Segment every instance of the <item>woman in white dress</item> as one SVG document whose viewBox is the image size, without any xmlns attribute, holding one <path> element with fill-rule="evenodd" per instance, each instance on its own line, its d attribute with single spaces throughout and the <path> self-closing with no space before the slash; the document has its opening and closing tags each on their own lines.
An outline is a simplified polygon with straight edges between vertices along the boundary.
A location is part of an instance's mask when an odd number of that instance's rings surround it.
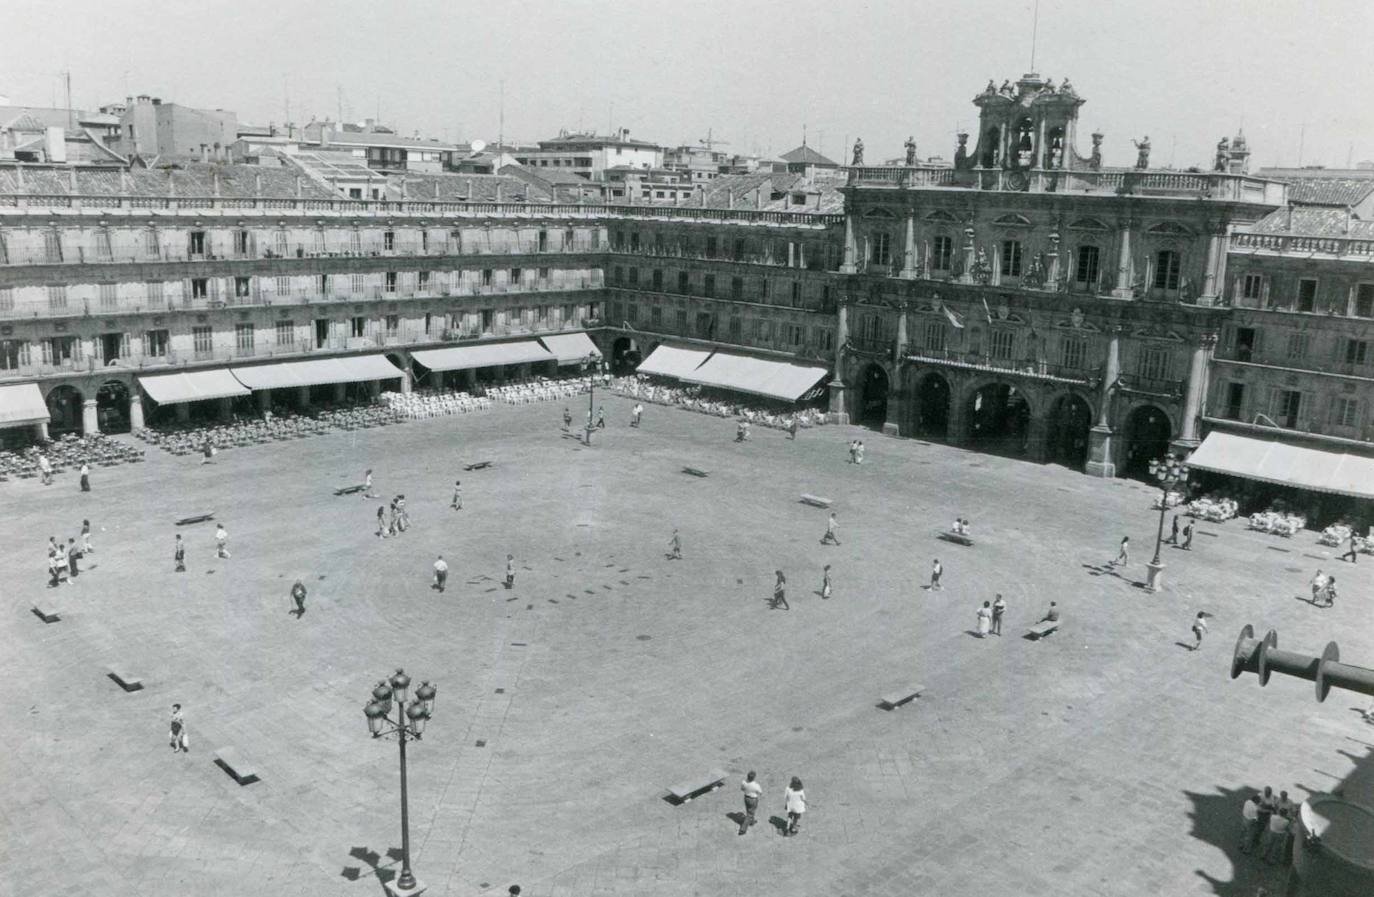
<svg viewBox="0 0 1374 897">
<path fill-rule="evenodd" d="M 983 638 L 988 634 L 992 617 L 991 602 L 985 601 L 982 606 L 977 612 L 977 631 L 978 637 Z"/>
<path fill-rule="evenodd" d="M 793 777 L 784 795 L 788 824 L 783 835 L 795 835 L 798 831 L 801 817 L 806 812 L 806 798 L 801 780 L 797 777 Z"/>
</svg>

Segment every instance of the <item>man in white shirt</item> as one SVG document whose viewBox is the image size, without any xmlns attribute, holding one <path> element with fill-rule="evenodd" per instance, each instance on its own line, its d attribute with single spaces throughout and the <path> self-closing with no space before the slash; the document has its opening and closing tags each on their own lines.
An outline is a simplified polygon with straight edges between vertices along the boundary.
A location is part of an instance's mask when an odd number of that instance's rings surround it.
<svg viewBox="0 0 1374 897">
<path fill-rule="evenodd" d="M 1257 794 L 1252 794 L 1244 803 L 1242 809 L 1243 831 L 1240 846 L 1240 851 L 1245 854 L 1249 854 L 1253 848 L 1260 834 L 1259 829 L 1259 798 Z"/>
<path fill-rule="evenodd" d="M 445 589 L 449 566 L 440 554 L 434 564 L 434 588 L 438 591 L 442 593 Z"/>
<path fill-rule="evenodd" d="M 642 404 L 637 402 L 633 409 L 632 416 L 633 414 L 632 427 L 639 428 L 643 410 Z"/>
<path fill-rule="evenodd" d="M 744 835 L 750 826 L 756 824 L 756 812 L 763 790 L 760 783 L 756 782 L 756 775 L 754 771 L 749 771 L 741 784 L 741 790 L 743 794 L 745 811 L 739 829 L 739 835 Z"/>
<path fill-rule="evenodd" d="M 227 532 L 222 524 L 217 524 L 215 535 L 217 546 L 217 553 L 218 557 L 226 559 L 232 557 L 227 549 Z"/>
</svg>

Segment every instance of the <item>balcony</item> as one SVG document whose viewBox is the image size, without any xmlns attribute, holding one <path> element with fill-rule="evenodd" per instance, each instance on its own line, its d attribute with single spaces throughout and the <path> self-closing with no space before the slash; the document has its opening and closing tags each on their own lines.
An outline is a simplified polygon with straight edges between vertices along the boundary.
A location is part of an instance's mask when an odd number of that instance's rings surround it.
<svg viewBox="0 0 1374 897">
<path fill-rule="evenodd" d="M 1182 197 L 1245 202 L 1279 206 L 1286 202 L 1286 188 L 1283 183 L 1252 176 L 1215 172 L 1138 169 L 1105 169 L 977 168 L 961 170 L 945 167 L 861 167 L 849 168 L 847 184 L 852 187 L 909 188 L 950 187 L 1017 192 L 1055 192 L 1062 193 Z"/>
<path fill-rule="evenodd" d="M 1255 253 L 1308 257 L 1316 255 L 1364 261 L 1374 260 L 1374 239 L 1339 236 L 1309 236 L 1286 234 L 1237 233 L 1233 235 L 1231 245 L 1233 251 L 1248 251 Z"/>
<path fill-rule="evenodd" d="M 1005 375 L 1094 387 L 1100 383 L 1100 376 L 1096 371 L 1038 360 L 1026 359 L 999 359 L 980 353 L 909 346 L 902 346 L 898 352 L 906 361 L 974 370 L 997 372 Z"/>
<path fill-rule="evenodd" d="M 1186 384 L 1183 380 L 1160 378 L 1153 378 L 1131 374 L 1123 374 L 1120 378 L 1120 385 L 1125 390 L 1153 396 L 1171 398 L 1178 398 L 1183 396 Z"/>
</svg>

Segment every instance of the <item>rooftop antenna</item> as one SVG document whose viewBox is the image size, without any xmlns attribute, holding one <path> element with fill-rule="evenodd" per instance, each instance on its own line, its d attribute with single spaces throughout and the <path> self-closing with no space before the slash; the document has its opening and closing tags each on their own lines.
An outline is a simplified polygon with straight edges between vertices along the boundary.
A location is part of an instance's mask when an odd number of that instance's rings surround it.
<svg viewBox="0 0 1374 897">
<path fill-rule="evenodd" d="M 1038 32 L 1038 20 L 1039 0 L 1035 0 L 1034 5 L 1031 49 L 1030 60 L 1030 72 L 1035 72 L 1035 63 L 1036 47 Z"/>
<path fill-rule="evenodd" d="M 343 119 L 343 93 L 341 85 L 336 83 L 337 107 L 337 121 L 342 123 Z"/>
<path fill-rule="evenodd" d="M 1306 124 L 1304 120 L 1300 128 L 1299 148 L 1298 149 L 1297 168 L 1302 166 L 1305 137 L 1305 128 Z"/>
<path fill-rule="evenodd" d="M 1352 168 L 1353 162 L 1353 141 L 1351 141 L 1349 145 L 1347 156 L 1347 161 L 1346 168 L 1348 169 Z"/>
<path fill-rule="evenodd" d="M 802 146 L 806 148 L 807 142 L 807 125 L 803 122 L 802 129 Z"/>
<path fill-rule="evenodd" d="M 498 137 L 498 146 L 504 146 L 504 79 L 499 80 L 499 106 Z"/>
<path fill-rule="evenodd" d="M 74 112 L 72 108 L 71 89 L 71 74 L 70 70 L 66 70 L 63 74 L 65 83 L 65 91 L 66 107 L 68 115 L 68 126 L 69 130 L 75 130 Z"/>
</svg>

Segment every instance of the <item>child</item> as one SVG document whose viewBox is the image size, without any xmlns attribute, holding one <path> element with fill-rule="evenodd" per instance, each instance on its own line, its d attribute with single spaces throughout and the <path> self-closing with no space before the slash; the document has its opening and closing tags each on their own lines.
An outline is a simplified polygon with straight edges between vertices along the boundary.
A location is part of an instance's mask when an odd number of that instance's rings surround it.
<svg viewBox="0 0 1374 897">
<path fill-rule="evenodd" d="M 1192 624 L 1191 630 L 1195 638 L 1195 642 L 1191 650 L 1195 651 L 1199 649 L 1207 629 L 1206 613 L 1199 610 Z"/>
<path fill-rule="evenodd" d="M 790 606 L 787 601 L 785 594 L 786 581 L 784 573 L 780 569 L 775 571 L 776 577 L 773 595 L 773 604 L 775 608 L 779 608 L 790 610 Z"/>
<path fill-rule="evenodd" d="M 379 539 L 384 539 L 387 535 L 386 512 L 385 506 L 379 506 L 376 513 L 377 523 L 377 530 L 376 534 Z"/>
<path fill-rule="evenodd" d="M 453 497 L 451 503 L 451 509 L 462 509 L 463 505 L 461 487 L 461 481 L 455 479 Z"/>
<path fill-rule="evenodd" d="M 172 709 L 169 736 L 170 745 L 174 752 L 189 752 L 189 738 L 182 714 L 180 704 L 173 704 Z"/>
<path fill-rule="evenodd" d="M 563 432 L 569 432 L 570 430 L 572 416 L 569 408 L 565 406 L 563 413 Z"/>
<path fill-rule="evenodd" d="M 217 524 L 215 536 L 217 544 L 217 554 L 219 558 L 229 559 L 231 556 L 227 549 L 227 540 L 228 536 L 225 527 L 221 524 Z"/>
<path fill-rule="evenodd" d="M 823 580 L 821 590 L 821 595 L 822 599 L 828 599 L 831 597 L 832 589 L 831 574 L 830 576 L 831 565 L 828 564 L 823 567 Z"/>
</svg>

